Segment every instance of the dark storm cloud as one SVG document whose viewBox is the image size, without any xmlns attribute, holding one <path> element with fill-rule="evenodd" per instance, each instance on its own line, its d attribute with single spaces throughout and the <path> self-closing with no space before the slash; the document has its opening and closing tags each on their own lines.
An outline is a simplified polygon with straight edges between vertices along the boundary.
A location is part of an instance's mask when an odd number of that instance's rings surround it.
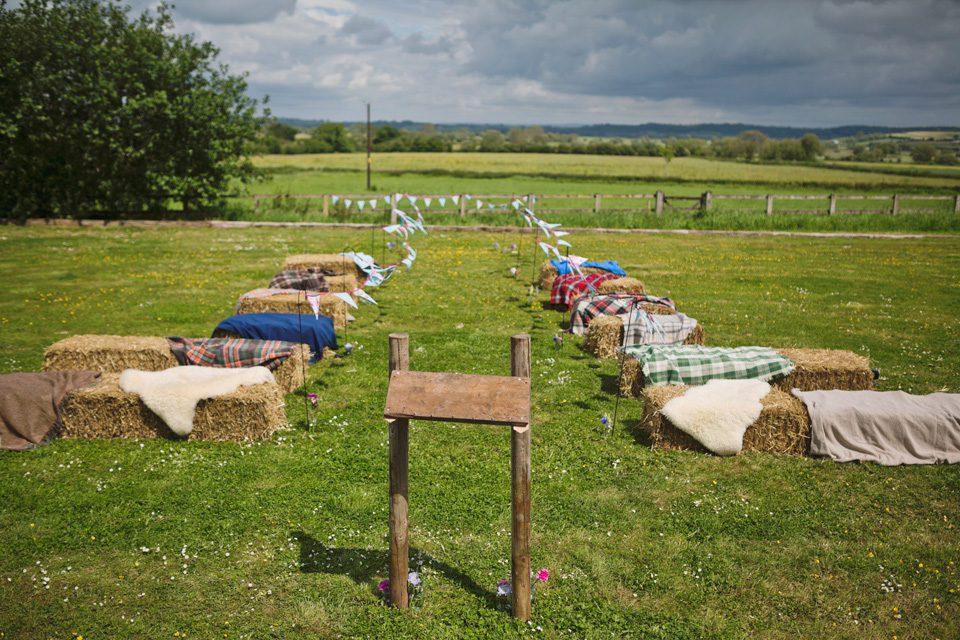
<svg viewBox="0 0 960 640">
<path fill-rule="evenodd" d="M 480 5 L 462 24 L 473 53 L 465 70 L 493 78 L 519 77 L 540 82 L 549 90 L 570 94 L 618 96 L 660 100 L 684 98 L 725 106 L 749 103 L 774 105 L 837 100 L 852 105 L 869 104 L 889 96 L 955 100 L 960 93 L 956 60 L 960 58 L 960 4 L 952 0 L 821 1 L 693 0 L 679 2 L 615 0 L 519 1 L 502 0 Z"/>
</svg>

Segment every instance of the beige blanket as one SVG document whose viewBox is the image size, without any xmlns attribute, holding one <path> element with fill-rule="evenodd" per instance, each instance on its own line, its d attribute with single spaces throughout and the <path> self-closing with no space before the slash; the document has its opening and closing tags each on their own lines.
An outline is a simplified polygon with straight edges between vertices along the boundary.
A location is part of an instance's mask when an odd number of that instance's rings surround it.
<svg viewBox="0 0 960 640">
<path fill-rule="evenodd" d="M 901 391 L 801 391 L 794 389 L 792 394 L 804 401 L 811 420 L 810 455 L 829 457 L 838 462 L 870 461 L 887 466 L 906 464 L 960 463 L 960 394 L 935 393 L 924 396 L 911 395 Z"/>
<path fill-rule="evenodd" d="M 59 425 L 59 411 L 71 391 L 93 384 L 100 376 L 100 372 L 88 371 L 59 371 L 42 373 L 16 373 L 0 375 L 0 449 L 23 450 L 55 436 Z"/>
</svg>

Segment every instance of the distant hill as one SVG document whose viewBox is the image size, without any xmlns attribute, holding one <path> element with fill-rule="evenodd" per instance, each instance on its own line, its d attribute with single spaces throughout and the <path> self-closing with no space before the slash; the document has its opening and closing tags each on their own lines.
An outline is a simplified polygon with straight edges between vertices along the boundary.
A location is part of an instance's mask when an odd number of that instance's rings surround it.
<svg viewBox="0 0 960 640">
<path fill-rule="evenodd" d="M 890 127 L 859 125 L 849 125 L 827 128 L 804 128 L 781 126 L 769 126 L 740 123 L 709 123 L 689 125 L 658 123 L 648 123 L 635 125 L 622 125 L 610 124 L 558 126 L 546 125 L 542 127 L 547 133 L 570 134 L 586 137 L 621 138 L 631 139 L 648 137 L 653 139 L 676 138 L 690 138 L 709 139 L 735 136 L 744 130 L 759 130 L 771 139 L 798 138 L 809 132 L 824 140 L 862 135 L 887 135 L 920 130 L 927 131 L 960 131 L 957 127 L 933 127 L 927 126 L 905 127 Z M 518 125 L 457 123 L 451 124 L 434 124 L 438 130 L 447 132 L 463 129 L 479 134 L 491 129 L 507 133 Z M 421 131 L 425 123 L 410 121 L 381 121 L 371 122 L 375 126 L 389 125 L 402 130 Z M 326 121 L 278 117 L 279 121 L 296 127 L 313 128 Z M 366 122 L 343 122 L 348 126 Z"/>
</svg>

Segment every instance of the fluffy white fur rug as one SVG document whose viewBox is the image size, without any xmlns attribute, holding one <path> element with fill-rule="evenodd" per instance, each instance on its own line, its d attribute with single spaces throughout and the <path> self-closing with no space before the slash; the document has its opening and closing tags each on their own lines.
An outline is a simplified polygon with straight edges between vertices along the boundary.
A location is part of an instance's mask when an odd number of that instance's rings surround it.
<svg viewBox="0 0 960 640">
<path fill-rule="evenodd" d="M 243 368 L 218 368 L 202 366 L 179 366 L 160 371 L 152 372 L 128 369 L 121 374 L 118 381 L 119 387 L 125 392 L 138 394 L 143 402 L 167 424 L 174 433 L 184 437 L 191 432 L 197 403 L 201 400 L 234 392 L 241 386 L 275 381 L 273 374 L 266 367 L 258 366 Z"/>
<path fill-rule="evenodd" d="M 693 437 L 711 451 L 719 455 L 735 455 L 741 451 L 743 436 L 747 428 L 758 419 L 762 408 L 760 401 L 771 389 L 768 383 L 758 379 L 735 380 L 713 379 L 701 386 L 693 387 L 683 394 L 667 402 L 660 411 L 673 425 Z"/>
</svg>

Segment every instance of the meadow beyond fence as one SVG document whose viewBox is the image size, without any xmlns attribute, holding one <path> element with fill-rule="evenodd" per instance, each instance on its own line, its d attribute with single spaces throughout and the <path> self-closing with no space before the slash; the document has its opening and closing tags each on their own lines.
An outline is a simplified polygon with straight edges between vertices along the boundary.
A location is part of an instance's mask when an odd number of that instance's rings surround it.
<svg viewBox="0 0 960 640">
<path fill-rule="evenodd" d="M 960 195 L 930 195 L 902 194 L 880 195 L 850 194 L 725 194 L 706 191 L 698 195 L 670 195 L 661 190 L 651 193 L 623 194 L 500 194 L 478 195 L 465 193 L 420 195 L 395 193 L 384 196 L 379 194 L 254 194 L 235 198 L 252 201 L 253 211 L 296 209 L 300 212 L 319 211 L 323 216 L 353 214 L 389 214 L 391 223 L 398 221 L 394 211 L 415 208 L 425 214 L 458 214 L 464 218 L 470 213 L 512 213 L 518 208 L 527 208 L 540 214 L 595 213 L 653 213 L 660 217 L 666 212 L 711 212 L 716 205 L 727 211 L 772 214 L 822 214 L 829 215 L 852 214 L 960 214 Z"/>
</svg>

